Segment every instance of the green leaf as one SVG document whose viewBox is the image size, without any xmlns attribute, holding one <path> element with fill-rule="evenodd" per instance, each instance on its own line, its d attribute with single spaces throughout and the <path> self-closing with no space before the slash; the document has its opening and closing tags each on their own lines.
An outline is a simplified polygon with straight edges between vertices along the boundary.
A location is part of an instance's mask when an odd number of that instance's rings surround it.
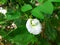
<svg viewBox="0 0 60 45">
<path fill-rule="evenodd" d="M 33 38 L 35 37 L 27 33 L 24 34 L 21 34 L 16 36 L 13 38 L 14 42 L 17 42 L 21 45 L 27 45 L 31 42 L 37 39 Z"/>
<path fill-rule="evenodd" d="M 60 0 L 50 0 L 48 1 L 55 2 L 60 2 Z"/>
<path fill-rule="evenodd" d="M 32 13 L 32 15 L 40 19 L 44 19 L 44 17 L 42 13 L 40 12 L 38 7 L 36 8 L 34 8 L 31 13 Z"/>
<path fill-rule="evenodd" d="M 52 28 L 52 27 L 49 22 L 46 22 L 46 24 L 45 28 L 46 26 L 45 33 L 47 37 L 47 39 L 54 41 L 55 40 L 57 36 L 57 32 L 56 29 Z"/>
<path fill-rule="evenodd" d="M 47 40 L 42 38 L 40 41 L 40 44 L 38 45 L 51 45 Z"/>
<path fill-rule="evenodd" d="M 20 27 L 20 26 L 22 22 L 21 18 L 14 20 L 14 23 L 18 26 L 16 27 Z M 23 23 L 24 23 L 24 22 L 23 21 Z"/>
<path fill-rule="evenodd" d="M 21 7 L 21 11 L 24 12 L 25 12 L 32 9 L 32 6 L 28 4 L 25 4 L 25 5 Z"/>
<path fill-rule="evenodd" d="M 7 20 L 11 20 L 18 19 L 20 16 L 21 15 L 19 11 L 12 11 L 11 9 L 11 11 L 7 13 L 6 18 Z"/>
<path fill-rule="evenodd" d="M 53 13 L 53 10 L 54 8 L 51 2 L 47 1 L 45 3 L 40 6 L 38 6 L 39 10 L 44 13 L 51 14 Z"/>
<path fill-rule="evenodd" d="M 53 6 L 51 2 L 47 1 L 45 3 L 40 6 L 37 7 L 32 10 L 32 15 L 40 19 L 44 19 L 44 15 L 42 14 L 44 13 L 47 14 L 52 14 L 53 12 Z M 43 12 L 43 13 L 42 13 L 42 12 Z"/>
<path fill-rule="evenodd" d="M 34 35 L 33 35 L 28 32 L 25 27 L 26 26 L 21 26 L 21 27 L 17 29 L 13 32 L 10 34 L 10 37 L 13 37 L 11 38 L 16 44 L 21 45 L 28 45 L 29 43 L 33 43 L 38 40 L 37 39 Z M 12 35 L 13 35 L 14 36 L 12 36 Z"/>
<path fill-rule="evenodd" d="M 44 0 L 38 0 L 38 2 L 42 3 Z"/>
<path fill-rule="evenodd" d="M 0 21 L 4 21 L 5 20 L 5 16 L 4 15 L 0 13 Z"/>
<path fill-rule="evenodd" d="M 3 4 L 7 2 L 7 0 L 0 0 L 0 4 Z"/>
<path fill-rule="evenodd" d="M 60 42 L 58 42 L 58 45 L 60 45 Z"/>
<path fill-rule="evenodd" d="M 4 31 L 5 30 L 0 29 L 0 35 L 4 37 L 4 36 L 8 34 Z"/>
</svg>

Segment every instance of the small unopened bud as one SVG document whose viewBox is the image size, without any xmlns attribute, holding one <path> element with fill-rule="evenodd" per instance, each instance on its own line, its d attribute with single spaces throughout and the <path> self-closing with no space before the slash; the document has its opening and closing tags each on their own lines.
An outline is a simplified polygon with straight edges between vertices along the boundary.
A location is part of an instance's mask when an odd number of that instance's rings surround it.
<svg viewBox="0 0 60 45">
<path fill-rule="evenodd" d="M 15 29 L 17 28 L 16 24 L 14 23 L 13 22 L 11 26 Z"/>
<path fill-rule="evenodd" d="M 37 3 L 36 2 L 35 6 L 39 6 L 41 4 Z"/>
<path fill-rule="evenodd" d="M 2 41 L 2 36 L 0 34 L 0 41 Z"/>
<path fill-rule="evenodd" d="M 8 29 L 10 29 L 10 26 L 7 26 Z"/>
<path fill-rule="evenodd" d="M 35 6 L 39 6 L 40 4 L 38 1 L 38 0 L 35 1 Z"/>
<path fill-rule="evenodd" d="M 0 25 L 0 28 L 2 28 L 2 25 Z"/>
<path fill-rule="evenodd" d="M 56 13 L 55 17 L 58 19 L 59 19 L 58 15 Z"/>
<path fill-rule="evenodd" d="M 11 26 L 10 28 L 13 29 L 15 27 Z"/>
</svg>

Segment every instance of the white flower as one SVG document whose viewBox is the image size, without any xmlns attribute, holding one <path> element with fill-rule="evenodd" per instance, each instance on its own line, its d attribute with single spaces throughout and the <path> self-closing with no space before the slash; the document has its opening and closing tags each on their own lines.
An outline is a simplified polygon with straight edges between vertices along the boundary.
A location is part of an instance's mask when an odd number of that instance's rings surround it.
<svg viewBox="0 0 60 45">
<path fill-rule="evenodd" d="M 5 15 L 7 12 L 8 11 L 4 9 L 0 12 Z"/>
<path fill-rule="evenodd" d="M 42 29 L 42 26 L 38 19 L 28 19 L 26 23 L 26 27 L 29 33 L 30 32 L 32 34 L 36 35 L 40 33 L 41 33 Z"/>
<path fill-rule="evenodd" d="M 0 13 L 4 14 L 5 16 L 7 12 L 7 10 L 2 8 L 1 6 L 0 9 Z"/>
</svg>

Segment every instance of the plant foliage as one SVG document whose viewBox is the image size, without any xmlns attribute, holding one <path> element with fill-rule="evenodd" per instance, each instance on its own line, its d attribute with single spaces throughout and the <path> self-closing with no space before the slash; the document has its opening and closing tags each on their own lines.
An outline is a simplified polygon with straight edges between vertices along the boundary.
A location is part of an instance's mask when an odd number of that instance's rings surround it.
<svg viewBox="0 0 60 45">
<path fill-rule="evenodd" d="M 60 45 L 60 0 L 0 0 L 0 7 L 2 7 L 7 10 L 7 11 L 6 15 L 5 15 L 1 13 L 0 14 L 0 37 L 1 35 L 3 39 L 2 40 L 1 42 L 0 40 L 1 45 L 3 44 L 6 45 Z M 29 33 L 26 28 L 26 21 L 30 18 L 35 18 L 39 19 L 42 25 L 42 32 L 38 35 L 34 35 Z M 15 25 L 17 26 L 17 30 L 16 28 L 15 30 L 16 27 L 14 27 L 10 26 L 13 24 L 11 23 L 15 23 Z"/>
</svg>

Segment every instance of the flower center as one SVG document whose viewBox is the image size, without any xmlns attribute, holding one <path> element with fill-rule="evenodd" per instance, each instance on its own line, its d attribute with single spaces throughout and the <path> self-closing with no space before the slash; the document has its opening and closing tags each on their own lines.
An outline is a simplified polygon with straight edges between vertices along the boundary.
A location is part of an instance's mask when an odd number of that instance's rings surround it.
<svg viewBox="0 0 60 45">
<path fill-rule="evenodd" d="M 37 21 L 33 20 L 31 20 L 31 25 L 33 26 L 35 26 L 39 23 Z"/>
</svg>

